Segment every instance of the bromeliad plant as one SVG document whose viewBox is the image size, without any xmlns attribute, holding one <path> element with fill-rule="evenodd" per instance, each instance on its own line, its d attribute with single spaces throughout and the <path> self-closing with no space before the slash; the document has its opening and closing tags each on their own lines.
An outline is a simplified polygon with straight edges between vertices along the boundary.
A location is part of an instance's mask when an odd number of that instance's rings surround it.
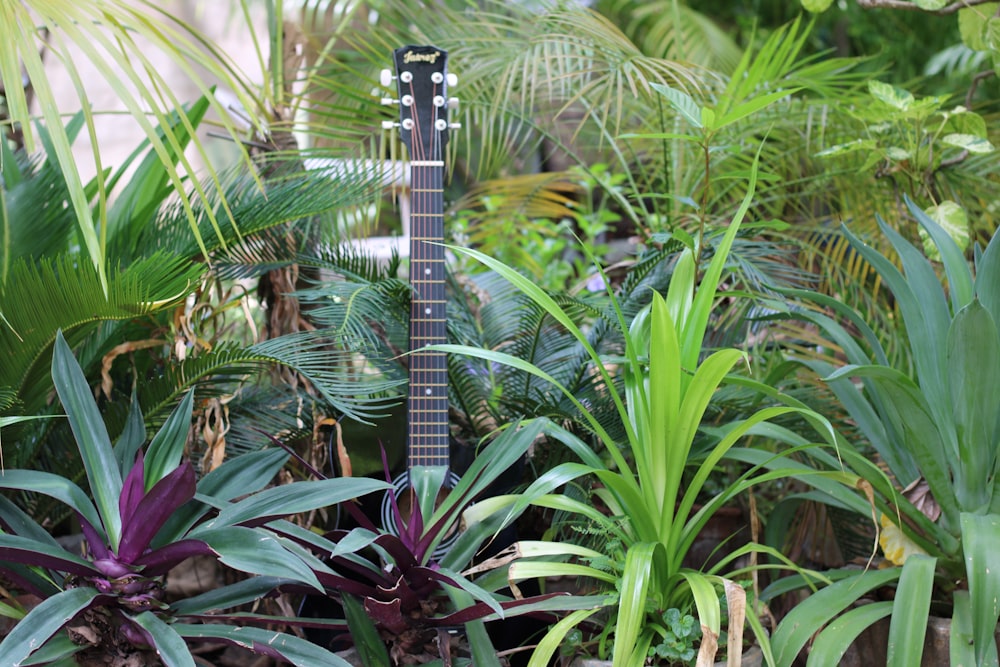
<svg viewBox="0 0 1000 667">
<path fill-rule="evenodd" d="M 182 459 L 191 419 L 193 398 L 190 393 L 146 447 L 142 416 L 135 408 L 121 437 L 113 447 L 81 369 L 60 331 L 55 342 L 52 366 L 53 381 L 75 437 L 91 492 L 90 496 L 70 480 L 48 472 L 13 469 L 0 474 L 0 488 L 48 495 L 73 510 L 83 531 L 83 554 L 69 552 L 12 501 L 0 496 L 0 573 L 16 587 L 43 600 L 25 614 L 0 644 L 0 664 L 91 664 L 88 659 L 114 657 L 114 663 L 194 667 L 194 661 L 186 642 L 220 642 L 236 644 L 305 667 L 347 664 L 329 652 L 295 636 L 257 626 L 283 623 L 265 616 L 226 625 L 227 616 L 212 614 L 212 623 L 200 624 L 201 615 L 250 602 L 273 592 L 283 584 L 302 584 L 320 589 L 315 573 L 329 570 L 305 550 L 261 527 L 268 522 L 294 532 L 280 517 L 351 499 L 388 486 L 370 479 L 339 479 L 296 483 L 264 489 L 288 458 L 281 450 L 263 450 L 228 462 L 197 481 L 191 462 Z M 195 556 L 209 556 L 251 578 L 173 604 L 164 599 L 164 577 L 171 568 Z"/>
<path fill-rule="evenodd" d="M 590 344 L 588 336 L 548 294 L 514 270 L 476 251 L 454 249 L 471 255 L 513 283 L 577 339 L 591 358 L 593 372 L 615 403 L 626 439 L 619 443 L 585 406 L 554 378 L 528 362 L 500 352 L 457 346 L 438 346 L 443 350 L 517 367 L 541 379 L 576 405 L 602 446 L 608 461 L 578 438 L 553 426 L 548 433 L 564 442 L 583 462 L 562 464 L 545 473 L 521 495 L 486 500 L 471 511 L 489 512 L 508 505 L 514 513 L 531 503 L 559 510 L 592 523 L 622 546 L 622 558 L 610 568 L 608 556 L 569 544 L 547 545 L 544 558 L 520 558 L 509 567 L 511 580 L 553 575 L 590 578 L 611 594 L 604 638 L 613 634 L 613 666 L 643 665 L 650 650 L 667 639 L 662 615 L 669 609 L 696 614 L 703 633 L 697 664 L 712 664 L 722 629 L 719 588 L 725 591 L 730 621 L 728 639 L 730 656 L 739 656 L 746 608 L 744 589 L 722 574 L 733 559 L 762 546 L 747 547 L 705 572 L 681 565 L 697 534 L 720 507 L 755 484 L 795 473 L 777 464 L 770 472 L 756 466 L 706 500 L 700 497 L 714 468 L 741 437 L 780 416 L 795 412 L 810 423 L 828 442 L 834 439 L 828 423 L 816 413 L 798 406 L 774 405 L 719 429 L 718 438 L 702 459 L 693 457 L 692 448 L 714 394 L 737 364 L 750 362 L 744 351 L 724 348 L 705 355 L 703 344 L 730 249 L 750 205 L 756 173 L 753 169 L 750 190 L 726 232 L 712 241 L 715 252 L 698 280 L 695 248 L 686 248 L 678 255 L 666 296 L 652 293 L 652 303 L 628 324 L 612 294 L 613 317 L 625 338 L 624 356 L 604 359 Z M 571 630 L 599 611 L 587 608 L 565 616 L 540 643 L 531 660 L 532 667 L 546 665 Z M 594 480 L 593 503 L 550 492 L 583 476 Z M 758 639 L 767 644 L 760 625 L 752 612 L 747 615 Z M 624 374 L 624 398 L 615 391 L 614 372 Z M 695 470 L 686 488 L 682 488 L 682 476 L 689 465 Z M 745 384 L 773 396 L 774 392 L 750 380 L 743 380 Z M 538 545 L 520 544 L 520 553 L 527 553 Z"/>
<path fill-rule="evenodd" d="M 998 664 L 995 641 L 1000 593 L 1000 409 L 1000 235 L 995 234 L 985 251 L 976 248 L 973 270 L 956 241 L 925 212 L 908 200 L 909 211 L 937 247 L 948 289 L 924 254 L 881 220 L 880 227 L 897 252 L 902 271 L 890 260 L 845 230 L 855 251 L 876 269 L 895 300 L 905 328 L 910 367 L 894 368 L 875 333 L 858 313 L 838 301 L 808 292 L 790 293 L 820 308 L 796 312 L 790 316 L 816 324 L 824 337 L 839 348 L 849 363 L 841 366 L 813 358 L 802 361 L 823 377 L 891 477 L 891 482 L 877 465 L 845 448 L 845 460 L 870 484 L 883 528 L 880 540 L 886 558 L 903 568 L 853 573 L 849 579 L 820 592 L 793 609 L 773 636 L 778 666 L 789 666 L 813 634 L 839 615 L 816 639 L 811 654 L 818 664 L 834 664 L 864 626 L 890 615 L 889 665 L 918 664 L 930 610 L 952 609 L 951 664 Z M 894 601 L 866 605 L 842 614 L 861 594 L 898 580 Z"/>
</svg>

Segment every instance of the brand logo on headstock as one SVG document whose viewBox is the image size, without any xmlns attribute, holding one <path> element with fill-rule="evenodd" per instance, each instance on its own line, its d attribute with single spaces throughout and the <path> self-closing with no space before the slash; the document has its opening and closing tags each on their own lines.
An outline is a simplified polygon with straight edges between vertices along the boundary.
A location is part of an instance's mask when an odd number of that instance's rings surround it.
<svg viewBox="0 0 1000 667">
<path fill-rule="evenodd" d="M 438 50 L 431 53 L 417 53 L 413 51 L 408 51 L 404 54 L 403 61 L 404 63 L 423 62 L 434 64 L 441 54 Z"/>
</svg>

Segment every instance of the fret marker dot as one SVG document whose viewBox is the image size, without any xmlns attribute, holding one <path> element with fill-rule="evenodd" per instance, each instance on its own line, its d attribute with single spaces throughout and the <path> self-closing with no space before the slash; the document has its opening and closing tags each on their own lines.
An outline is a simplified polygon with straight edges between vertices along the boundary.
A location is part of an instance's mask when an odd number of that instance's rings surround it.
<svg viewBox="0 0 1000 667">
<path fill-rule="evenodd" d="M 425 390 L 425 394 L 428 395 L 432 395 L 432 389 L 428 388 L 426 389 Z"/>
<path fill-rule="evenodd" d="M 426 267 L 424 271 L 425 275 L 430 275 L 431 273 L 431 269 Z"/>
<path fill-rule="evenodd" d="M 424 312 L 426 313 L 424 314 L 430 315 L 432 311 L 433 310 L 429 307 L 427 307 Z"/>
</svg>

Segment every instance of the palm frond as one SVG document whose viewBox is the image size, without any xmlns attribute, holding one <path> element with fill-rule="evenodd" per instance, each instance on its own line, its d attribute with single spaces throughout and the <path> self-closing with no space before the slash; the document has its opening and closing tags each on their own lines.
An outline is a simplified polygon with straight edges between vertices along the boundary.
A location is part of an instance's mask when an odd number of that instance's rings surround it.
<svg viewBox="0 0 1000 667">
<path fill-rule="evenodd" d="M 677 0 L 603 0 L 595 4 L 595 9 L 619 26 L 644 53 L 649 56 L 693 63 L 711 70 L 727 73 L 735 68 L 740 58 L 741 50 L 728 34 L 719 27 L 712 19 L 688 4 Z"/>
<path fill-rule="evenodd" d="M 312 222 L 325 214 L 371 203 L 380 191 L 380 174 L 363 170 L 351 171 L 346 170 L 333 177 L 321 172 L 297 171 L 269 179 L 261 190 L 255 178 L 239 171 L 228 180 L 222 198 L 210 198 L 209 205 L 213 208 L 221 208 L 223 200 L 238 225 L 222 227 L 213 235 L 211 208 L 196 207 L 194 211 L 200 232 L 197 236 L 190 228 L 176 223 L 182 214 L 181 204 L 175 204 L 162 211 L 155 224 L 147 230 L 144 247 L 159 248 L 190 257 L 196 257 L 202 248 L 223 253 L 242 239 L 286 224 L 308 220 Z"/>
<path fill-rule="evenodd" d="M 167 114 L 182 105 L 149 58 L 152 50 L 167 54 L 226 119 L 225 111 L 211 94 L 210 86 L 189 64 L 196 61 L 211 79 L 235 90 L 248 108 L 251 104 L 247 89 L 228 62 L 210 48 L 210 43 L 181 21 L 148 3 L 137 6 L 100 0 L 80 3 L 24 2 L 2 4 L 0 18 L 5 27 L 5 48 L 0 49 L 0 81 L 20 81 L 23 66 L 51 137 L 52 153 L 64 174 L 71 207 L 77 218 L 81 243 L 103 289 L 108 287 L 106 244 L 98 231 L 103 225 L 103 217 L 95 221 L 45 69 L 41 55 L 44 51 L 63 63 L 76 89 L 82 91 L 82 76 L 75 64 L 81 57 L 91 62 L 131 114 L 133 121 L 145 132 L 186 206 L 191 203 L 181 183 L 185 175 L 194 185 L 195 197 L 203 197 L 211 187 L 203 187 L 190 160 L 184 156 L 178 136 L 168 129 L 161 135 L 157 127 L 168 128 Z M 28 152 L 33 152 L 36 141 L 25 92 L 17 86 L 7 86 L 6 97 L 12 122 L 20 125 Z M 104 216 L 106 201 L 104 170 L 95 140 L 93 159 L 97 174 L 98 215 Z M 86 101 L 81 99 L 85 124 L 91 137 L 95 137 L 94 112 Z M 206 164 L 211 164 L 199 142 L 194 145 Z M 223 121 L 234 138 L 239 134 L 231 121 Z M 184 129 L 190 137 L 194 132 L 190 122 L 184 122 Z M 216 180 L 210 167 L 207 183 Z M 179 160 L 179 169 L 173 169 L 174 160 Z M 81 53 L 71 53 L 70 45 Z"/>
</svg>

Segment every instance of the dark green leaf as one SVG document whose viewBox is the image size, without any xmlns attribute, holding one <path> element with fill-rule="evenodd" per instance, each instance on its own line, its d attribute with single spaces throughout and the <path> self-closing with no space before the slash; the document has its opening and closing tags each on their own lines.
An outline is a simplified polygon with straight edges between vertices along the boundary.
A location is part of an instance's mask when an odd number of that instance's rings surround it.
<svg viewBox="0 0 1000 667">
<path fill-rule="evenodd" d="M 93 599 L 99 595 L 98 590 L 88 587 L 80 587 L 66 590 L 43 601 L 36 607 L 10 631 L 0 644 L 0 665 L 16 666 L 22 664 L 25 659 L 42 646 L 79 612 L 89 606 Z"/>
<path fill-rule="evenodd" d="M 167 667 L 195 667 L 196 663 L 184 639 L 176 633 L 174 629 L 151 612 L 145 611 L 130 617 L 132 621 L 147 631 L 152 638 L 157 653 Z"/>
<path fill-rule="evenodd" d="M 52 369 L 53 380 L 70 424 L 80 452 L 101 521 L 94 528 L 103 525 L 112 549 L 117 549 L 121 534 L 121 524 L 118 502 L 122 489 L 122 480 L 105 424 L 98 409 L 85 376 L 60 331 L 56 336 L 53 354 Z"/>
<path fill-rule="evenodd" d="M 251 627 L 232 627 L 214 624 L 194 625 L 177 623 L 172 627 L 183 637 L 202 641 L 216 639 L 252 649 L 258 653 L 280 656 L 297 667 L 351 667 L 350 663 L 313 643 L 287 634 Z"/>
<path fill-rule="evenodd" d="M 153 438 L 147 450 L 145 458 L 145 476 L 144 485 L 147 492 L 160 480 L 177 468 L 182 458 L 191 424 L 193 408 L 194 391 L 189 391 Z"/>
</svg>

